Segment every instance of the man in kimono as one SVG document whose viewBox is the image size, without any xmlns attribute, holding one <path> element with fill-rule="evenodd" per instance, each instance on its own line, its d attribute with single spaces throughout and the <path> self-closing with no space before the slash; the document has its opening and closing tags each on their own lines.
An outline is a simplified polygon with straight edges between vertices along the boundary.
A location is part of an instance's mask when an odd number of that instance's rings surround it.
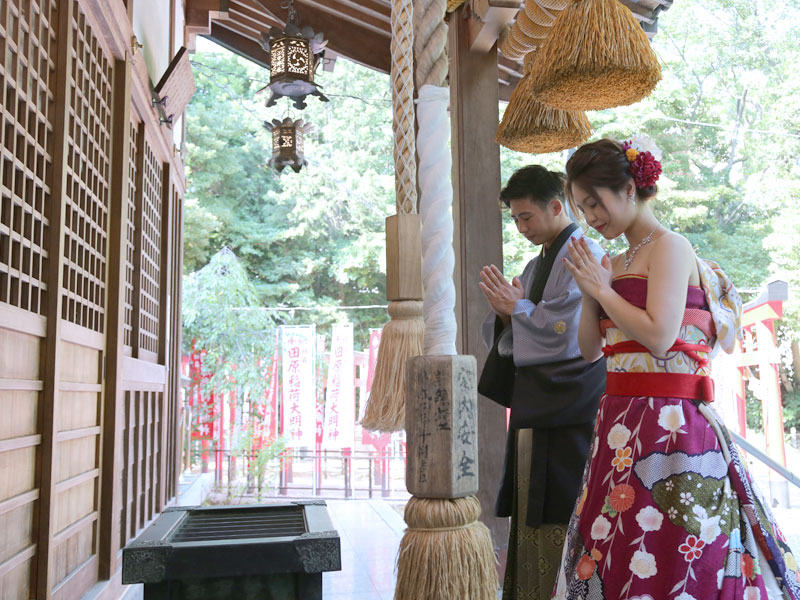
<svg viewBox="0 0 800 600">
<path fill-rule="evenodd" d="M 496 508 L 497 516 L 512 518 L 503 595 L 504 600 L 551 598 L 567 527 L 575 503 L 589 450 L 598 400 L 605 387 L 605 360 L 590 364 L 581 357 L 577 337 L 583 296 L 561 260 L 567 254 L 569 238 L 580 239 L 582 232 L 569 216 L 564 200 L 564 175 L 533 164 L 514 173 L 499 196 L 523 236 L 542 251 L 509 283 L 494 264 L 483 268 L 479 284 L 492 309 L 483 326 L 484 341 L 492 350 L 481 379 L 481 392 L 511 409 L 504 473 Z M 513 375 L 513 385 L 495 385 L 493 391 L 485 388 L 497 374 L 496 364 L 505 364 Z M 596 242 L 586 239 L 590 249 L 600 261 L 604 253 Z"/>
</svg>

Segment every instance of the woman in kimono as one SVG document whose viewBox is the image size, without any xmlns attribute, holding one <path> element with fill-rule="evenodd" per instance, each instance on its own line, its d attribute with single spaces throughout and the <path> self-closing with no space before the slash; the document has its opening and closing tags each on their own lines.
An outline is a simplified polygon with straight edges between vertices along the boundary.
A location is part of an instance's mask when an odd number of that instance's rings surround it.
<svg viewBox="0 0 800 600">
<path fill-rule="evenodd" d="M 660 225 L 650 207 L 661 170 L 660 153 L 646 137 L 621 143 L 605 139 L 581 146 L 567 162 L 567 193 L 574 210 L 608 240 L 624 234 L 630 249 L 616 257 L 597 260 L 581 241 L 570 244 L 566 265 L 584 296 L 578 339 L 583 357 L 590 362 L 605 354 L 607 362 L 607 391 L 600 401 L 591 452 L 583 477 L 582 490 L 569 525 L 555 594 L 555 598 L 625 600 L 800 599 L 797 564 L 768 507 L 757 490 L 726 429 L 710 405 L 714 398 L 708 359 L 715 343 L 730 353 L 740 332 L 741 302 L 729 280 L 714 263 L 698 259 L 688 240 Z"/>
</svg>

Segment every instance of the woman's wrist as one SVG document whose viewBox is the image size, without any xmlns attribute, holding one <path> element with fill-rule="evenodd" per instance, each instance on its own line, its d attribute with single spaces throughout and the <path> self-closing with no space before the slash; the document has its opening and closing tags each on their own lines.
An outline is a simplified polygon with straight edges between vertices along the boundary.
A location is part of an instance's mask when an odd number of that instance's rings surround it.
<svg viewBox="0 0 800 600">
<path fill-rule="evenodd" d="M 606 285 L 599 288 L 594 299 L 598 304 L 600 306 L 605 306 L 611 296 L 615 293 L 611 287 Z"/>
</svg>

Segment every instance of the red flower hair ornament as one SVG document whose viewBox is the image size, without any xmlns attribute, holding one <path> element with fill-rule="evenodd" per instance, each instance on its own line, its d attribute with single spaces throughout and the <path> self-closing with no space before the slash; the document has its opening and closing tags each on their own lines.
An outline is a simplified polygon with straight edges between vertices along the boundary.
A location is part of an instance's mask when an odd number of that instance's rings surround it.
<svg viewBox="0 0 800 600">
<path fill-rule="evenodd" d="M 662 172 L 662 167 L 660 161 L 662 153 L 650 137 L 641 136 L 634 136 L 629 140 L 622 143 L 622 147 L 630 164 L 629 169 L 633 177 L 635 184 L 638 189 L 654 186 Z"/>
</svg>

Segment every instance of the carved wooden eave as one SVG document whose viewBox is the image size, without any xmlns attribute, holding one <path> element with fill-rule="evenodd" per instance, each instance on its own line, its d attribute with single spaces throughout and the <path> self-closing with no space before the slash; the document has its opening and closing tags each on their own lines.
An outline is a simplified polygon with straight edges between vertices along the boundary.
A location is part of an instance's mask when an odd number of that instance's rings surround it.
<svg viewBox="0 0 800 600">
<path fill-rule="evenodd" d="M 210 32 L 211 28 L 212 19 L 219 20 L 226 20 L 228 17 L 228 0 L 185 0 L 185 10 L 184 37 L 186 47 L 191 51 L 195 50 L 196 35 L 206 35 Z"/>
</svg>

